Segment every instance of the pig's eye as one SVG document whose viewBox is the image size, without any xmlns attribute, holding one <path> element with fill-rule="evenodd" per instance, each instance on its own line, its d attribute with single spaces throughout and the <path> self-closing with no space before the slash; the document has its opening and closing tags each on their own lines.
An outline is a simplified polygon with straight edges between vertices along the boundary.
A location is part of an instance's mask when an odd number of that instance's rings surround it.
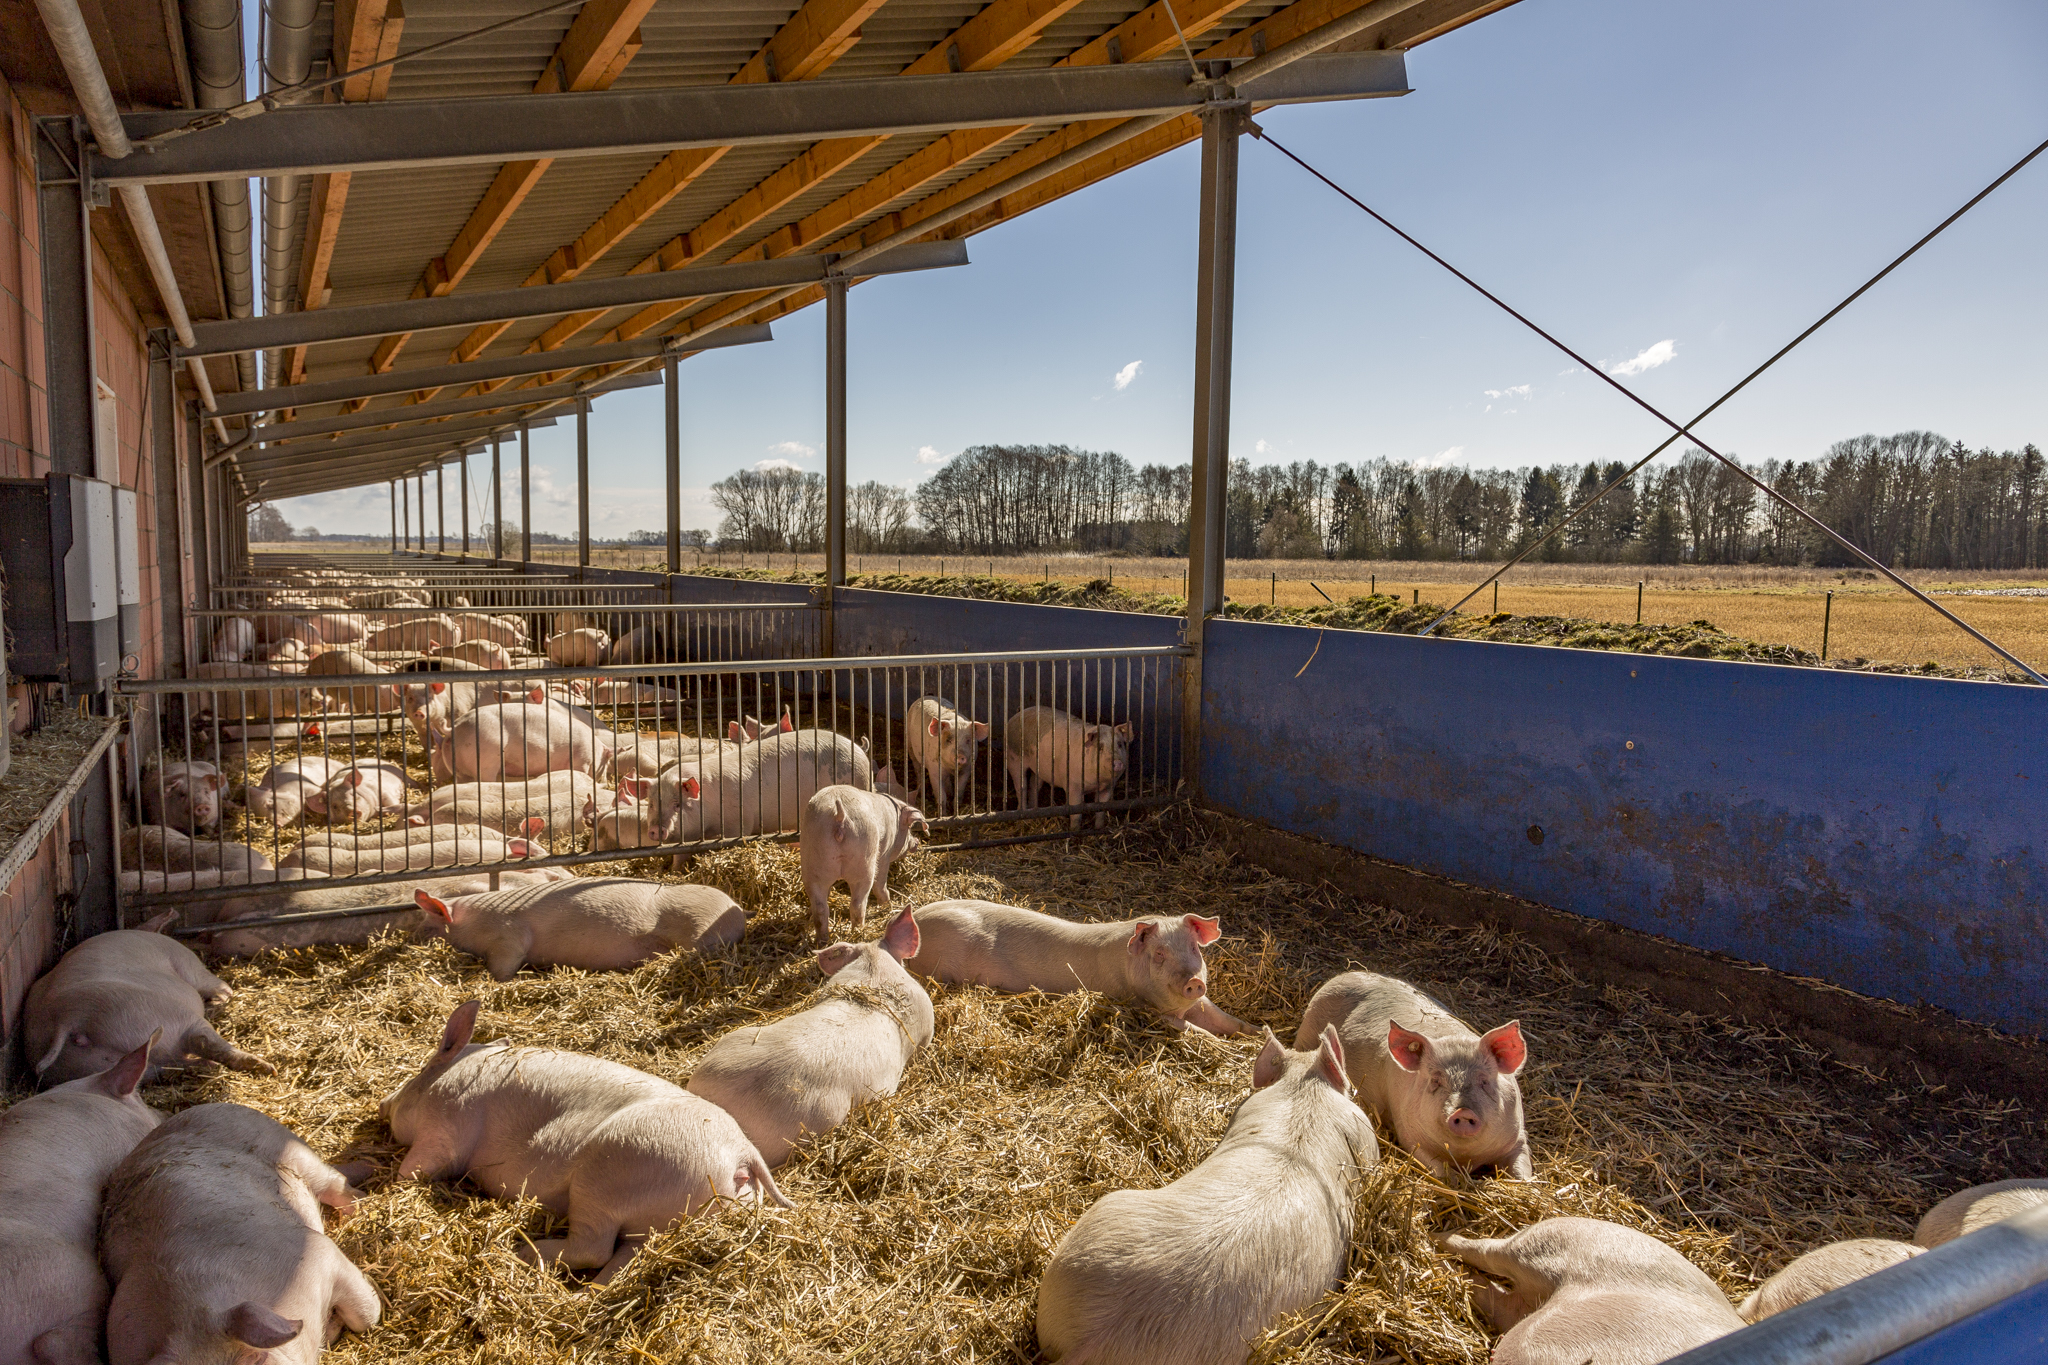
<svg viewBox="0 0 2048 1365">
<path fill-rule="evenodd" d="M 1445 1082 L 1443 1077 L 1432 1075 L 1429 1081 L 1429 1092 L 1433 1094 L 1440 1093 L 1445 1089 Z"/>
</svg>

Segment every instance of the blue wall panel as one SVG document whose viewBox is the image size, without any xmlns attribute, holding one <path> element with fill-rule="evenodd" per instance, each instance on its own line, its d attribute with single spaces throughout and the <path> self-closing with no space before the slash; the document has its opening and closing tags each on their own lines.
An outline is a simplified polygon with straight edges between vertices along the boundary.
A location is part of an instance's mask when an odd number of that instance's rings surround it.
<svg viewBox="0 0 2048 1365">
<path fill-rule="evenodd" d="M 1076 608 L 940 597 L 847 588 L 838 594 L 838 642 L 841 655 L 1016 652 L 1092 648 L 1120 648 L 1178 645 L 1182 618 Z"/>
<path fill-rule="evenodd" d="M 1204 673 L 1203 793 L 1215 806 L 1381 858 L 1907 1004 L 1929 1004 L 2024 1035 L 2048 1034 L 2048 870 L 2037 847 L 2048 821 L 2048 689 L 1219 621 L 1210 623 Z"/>
<path fill-rule="evenodd" d="M 697 603 L 802 604 L 812 600 L 813 592 L 809 585 L 694 575 L 677 575 L 669 579 L 670 602 L 677 605 Z"/>
</svg>

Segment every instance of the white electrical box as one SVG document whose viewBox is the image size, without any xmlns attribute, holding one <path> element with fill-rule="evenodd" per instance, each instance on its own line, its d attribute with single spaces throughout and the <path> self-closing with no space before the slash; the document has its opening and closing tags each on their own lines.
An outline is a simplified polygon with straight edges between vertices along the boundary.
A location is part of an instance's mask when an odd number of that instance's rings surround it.
<svg viewBox="0 0 2048 1365">
<path fill-rule="evenodd" d="M 136 490 L 116 487 L 113 491 L 115 532 L 114 536 L 116 595 L 119 623 L 119 649 L 124 661 L 130 657 L 139 659 L 140 639 L 140 609 L 138 495 Z"/>
</svg>

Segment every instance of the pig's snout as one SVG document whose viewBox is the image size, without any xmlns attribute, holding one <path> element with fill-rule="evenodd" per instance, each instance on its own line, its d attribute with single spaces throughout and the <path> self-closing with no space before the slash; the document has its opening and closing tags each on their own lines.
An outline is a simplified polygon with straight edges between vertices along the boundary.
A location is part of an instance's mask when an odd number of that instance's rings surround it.
<svg viewBox="0 0 2048 1365">
<path fill-rule="evenodd" d="M 1189 979 L 1184 988 L 1184 994 L 1189 1000 L 1201 999 L 1206 994 L 1206 985 L 1202 978 L 1196 977 Z"/>
<path fill-rule="evenodd" d="M 1478 1114 L 1469 1108 L 1459 1107 L 1452 1111 L 1447 1119 L 1447 1125 L 1453 1134 L 1462 1137 L 1475 1136 L 1481 1129 L 1481 1120 Z"/>
</svg>

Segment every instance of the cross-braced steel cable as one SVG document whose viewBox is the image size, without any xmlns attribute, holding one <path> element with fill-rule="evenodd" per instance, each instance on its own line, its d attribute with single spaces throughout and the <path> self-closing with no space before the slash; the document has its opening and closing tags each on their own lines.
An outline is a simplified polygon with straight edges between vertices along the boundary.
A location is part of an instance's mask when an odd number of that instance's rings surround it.
<svg viewBox="0 0 2048 1365">
<path fill-rule="evenodd" d="M 1685 424 L 1679 424 L 1385 217 L 1254 125 L 1250 131 L 1305 171 L 1412 246 L 1672 430 L 1673 434 L 1627 471 L 1603 487 L 1418 633 L 1428 635 L 1498 578 L 1576 520 L 1594 504 L 1682 437 L 1729 469 L 2034 680 L 2048 686 L 2047 678 L 1820 520 L 1799 503 L 1769 486 L 1740 464 L 1700 440 L 1690 429 L 1720 407 L 2045 151 L 2048 140 L 2042 141 L 1955 211 Z"/>
</svg>

